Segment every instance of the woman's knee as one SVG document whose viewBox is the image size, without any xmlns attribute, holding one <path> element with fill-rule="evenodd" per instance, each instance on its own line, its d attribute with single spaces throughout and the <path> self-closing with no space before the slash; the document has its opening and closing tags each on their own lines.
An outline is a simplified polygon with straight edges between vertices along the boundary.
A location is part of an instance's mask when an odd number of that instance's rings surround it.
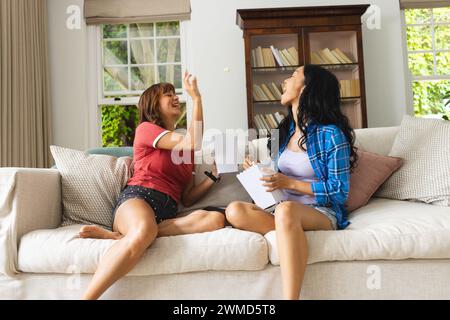
<svg viewBox="0 0 450 320">
<path fill-rule="evenodd" d="M 278 230 L 280 228 L 285 229 L 297 229 L 302 227 L 301 220 L 301 211 L 300 213 L 291 201 L 281 202 L 276 208 L 275 211 L 275 225 Z"/>
<path fill-rule="evenodd" d="M 212 229 L 212 230 L 216 230 L 221 229 L 225 227 L 225 215 L 220 212 L 213 211 L 208 213 L 208 217 L 210 221 L 210 225 Z"/>
<path fill-rule="evenodd" d="M 124 238 L 127 244 L 128 249 L 132 255 L 139 255 L 149 247 L 153 242 L 157 236 L 158 232 L 156 221 L 148 221 L 143 221 L 139 223 L 135 226 L 130 229 L 128 234 Z"/>
<path fill-rule="evenodd" d="M 240 224 L 241 220 L 242 220 L 245 206 L 245 202 L 237 201 L 232 201 L 227 207 L 225 211 L 225 216 L 229 223 L 230 223 L 234 226 L 236 224 Z"/>
<path fill-rule="evenodd" d="M 213 211 L 199 210 L 191 214 L 196 216 L 197 217 L 198 225 L 202 227 L 202 231 L 212 231 L 224 228 L 225 224 L 225 218 L 223 214 L 219 212 Z"/>
</svg>

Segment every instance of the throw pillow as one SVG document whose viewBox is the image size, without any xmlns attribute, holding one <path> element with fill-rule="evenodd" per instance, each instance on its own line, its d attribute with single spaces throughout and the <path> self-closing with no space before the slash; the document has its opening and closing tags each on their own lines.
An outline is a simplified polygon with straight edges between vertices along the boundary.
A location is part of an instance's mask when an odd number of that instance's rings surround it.
<svg viewBox="0 0 450 320">
<path fill-rule="evenodd" d="M 382 156 L 374 153 L 361 150 L 358 150 L 358 165 L 351 174 L 350 179 L 350 189 L 348 199 L 345 206 L 349 212 L 353 211 L 367 204 L 372 196 L 382 184 L 384 182 L 397 170 L 401 167 L 403 160 L 397 157 Z"/>
<path fill-rule="evenodd" d="M 121 191 L 125 186 L 128 180 L 131 175 L 130 170 L 132 160 L 131 157 L 124 157 L 118 158 L 106 155 L 90 155 L 86 152 L 55 146 L 50 146 L 50 149 L 61 176 L 63 211 L 63 217 L 62 226 L 77 224 L 95 224 L 108 229 L 112 229 L 112 211 L 116 203 L 117 198 Z"/>
<path fill-rule="evenodd" d="M 405 116 L 402 121 L 399 132 L 390 151 L 389 156 L 400 157 L 404 159 L 404 164 L 401 169 L 394 173 L 381 187 L 375 196 L 401 200 L 410 200 L 423 202 L 436 205 L 450 206 L 450 122 L 438 119 L 434 119 L 418 118 L 410 116 Z"/>
</svg>

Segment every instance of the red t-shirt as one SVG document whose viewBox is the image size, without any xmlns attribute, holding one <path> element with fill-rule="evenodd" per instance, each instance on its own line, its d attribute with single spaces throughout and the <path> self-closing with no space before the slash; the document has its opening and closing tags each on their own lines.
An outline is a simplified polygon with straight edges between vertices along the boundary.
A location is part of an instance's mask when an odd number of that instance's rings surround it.
<svg viewBox="0 0 450 320">
<path fill-rule="evenodd" d="M 192 177 L 192 173 L 194 169 L 193 158 L 193 150 L 190 159 L 190 164 L 183 163 L 177 164 L 172 161 L 172 150 L 156 149 L 156 144 L 160 138 L 169 132 L 169 131 L 155 124 L 148 122 L 142 122 L 136 129 L 133 147 L 134 172 L 132 177 L 128 181 L 127 185 L 137 185 L 154 189 L 169 195 L 178 203 L 180 202 L 182 193 Z M 178 155 L 183 156 L 182 150 Z"/>
</svg>

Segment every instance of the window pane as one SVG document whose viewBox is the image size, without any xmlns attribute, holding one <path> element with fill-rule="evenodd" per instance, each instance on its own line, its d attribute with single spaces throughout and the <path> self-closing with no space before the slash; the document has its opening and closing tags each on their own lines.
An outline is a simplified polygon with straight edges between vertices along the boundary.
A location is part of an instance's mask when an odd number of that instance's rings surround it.
<svg viewBox="0 0 450 320">
<path fill-rule="evenodd" d="M 131 70 L 131 90 L 146 90 L 147 88 L 155 83 L 155 67 L 153 66 L 146 66 L 144 67 L 132 67 Z"/>
<path fill-rule="evenodd" d="M 154 40 L 143 39 L 141 40 L 130 40 L 131 60 L 131 64 L 147 64 L 154 63 L 154 53 L 153 55 L 154 47 Z"/>
<path fill-rule="evenodd" d="M 113 65 L 128 64 L 128 56 L 127 41 L 104 41 L 103 44 L 104 44 L 103 48 L 104 54 L 104 65 Z"/>
<path fill-rule="evenodd" d="M 450 7 L 444 7 L 440 8 L 434 8 L 433 11 L 434 21 L 438 23 L 443 22 L 450 22 Z"/>
<path fill-rule="evenodd" d="M 429 23 L 431 20 L 431 10 L 429 9 L 406 9 L 405 12 L 405 18 L 406 24 L 408 24 Z"/>
<path fill-rule="evenodd" d="M 154 27 L 153 23 L 149 23 L 145 24 L 143 23 L 140 23 L 136 24 L 131 24 L 130 27 L 130 37 L 134 38 L 147 37 L 153 37 L 154 35 L 153 27 Z"/>
<path fill-rule="evenodd" d="M 443 80 L 439 81 L 414 81 L 413 84 L 414 106 L 415 115 L 440 114 L 445 111 L 443 98 L 446 92 L 450 90 L 450 80 Z"/>
<path fill-rule="evenodd" d="M 119 24 L 121 25 L 103 25 L 103 38 L 126 38 L 127 36 L 127 26 L 123 24 Z"/>
<path fill-rule="evenodd" d="M 450 25 L 438 25 L 440 26 L 435 26 L 435 33 L 436 49 L 450 49 Z"/>
<path fill-rule="evenodd" d="M 179 22 L 165 22 L 163 23 L 157 23 L 156 26 L 156 35 L 159 36 L 175 36 L 180 34 L 179 26 Z"/>
<path fill-rule="evenodd" d="M 181 65 L 167 65 L 163 66 L 158 66 L 159 80 L 158 82 L 168 82 L 174 84 L 174 85 L 176 89 L 181 89 L 182 87 L 181 70 Z"/>
<path fill-rule="evenodd" d="M 121 91 L 128 90 L 128 67 L 105 67 L 103 72 L 104 76 L 104 91 Z"/>
<path fill-rule="evenodd" d="M 157 62 L 162 63 L 181 62 L 180 42 L 180 38 L 175 39 L 158 39 L 156 45 L 157 43 L 157 50 L 158 56 Z"/>
<path fill-rule="evenodd" d="M 409 59 L 409 68 L 412 74 L 415 76 L 433 75 L 434 69 L 433 59 L 433 55 L 430 53 L 421 54 L 423 53 L 417 53 L 419 54 L 410 54 L 408 55 Z"/>
<path fill-rule="evenodd" d="M 418 27 L 414 26 L 415 27 L 407 27 L 407 43 L 409 51 L 420 50 L 432 50 L 432 43 L 431 26 L 422 26 Z"/>
<path fill-rule="evenodd" d="M 437 52 L 436 55 L 436 70 L 438 75 L 450 75 L 450 52 Z"/>
</svg>

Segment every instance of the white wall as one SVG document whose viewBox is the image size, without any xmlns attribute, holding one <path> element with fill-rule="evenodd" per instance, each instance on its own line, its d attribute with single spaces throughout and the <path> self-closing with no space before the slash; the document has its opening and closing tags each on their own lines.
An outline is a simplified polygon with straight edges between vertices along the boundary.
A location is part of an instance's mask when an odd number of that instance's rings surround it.
<svg viewBox="0 0 450 320">
<path fill-rule="evenodd" d="M 225 1 L 191 0 L 192 13 L 189 25 L 188 50 L 190 71 L 197 75 L 204 102 L 206 128 L 217 128 L 223 130 L 227 128 L 246 128 L 247 124 L 245 78 L 244 46 L 241 29 L 236 25 L 236 9 L 293 6 L 306 6 L 352 4 L 368 3 L 366 1 L 344 0 L 329 1 L 325 0 L 229 0 Z M 88 44 L 88 37 L 85 25 L 82 30 L 72 31 L 65 28 L 66 10 L 67 6 L 73 4 L 82 4 L 83 0 L 49 0 L 49 5 L 52 96 L 54 115 L 55 144 L 82 149 L 93 146 L 89 131 L 89 94 L 86 85 L 89 81 Z M 363 26 L 363 37 L 366 89 L 369 127 L 398 125 L 406 111 L 404 59 L 402 49 L 401 22 L 398 1 L 386 0 L 372 0 L 370 4 L 378 5 L 381 10 L 381 30 L 369 30 Z M 230 71 L 224 72 L 225 67 Z"/>
<path fill-rule="evenodd" d="M 88 68 L 87 59 L 87 33 L 84 23 L 81 30 L 69 30 L 66 26 L 66 20 L 68 16 L 65 12 L 70 5 L 77 5 L 82 9 L 84 0 L 48 0 L 49 32 L 50 75 L 53 118 L 54 140 L 54 144 L 77 149 L 83 150 L 87 147 L 88 131 L 88 125 L 87 72 Z"/>
</svg>

